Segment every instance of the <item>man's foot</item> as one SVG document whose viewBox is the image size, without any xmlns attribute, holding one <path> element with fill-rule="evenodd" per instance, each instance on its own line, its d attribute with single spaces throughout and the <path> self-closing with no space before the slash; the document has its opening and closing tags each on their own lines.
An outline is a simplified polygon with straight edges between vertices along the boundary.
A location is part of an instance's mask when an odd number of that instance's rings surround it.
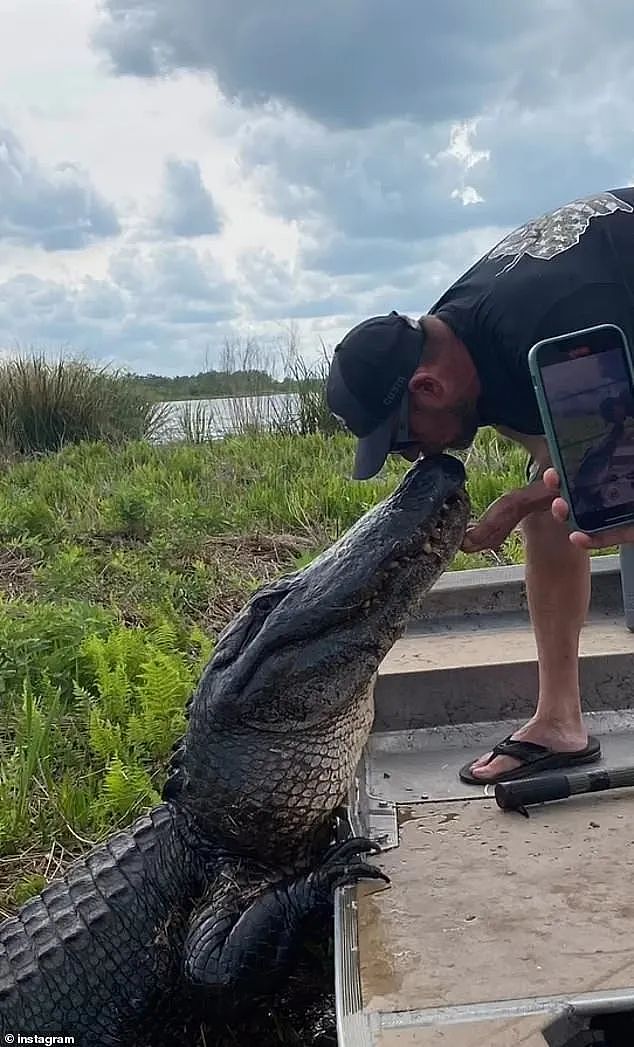
<svg viewBox="0 0 634 1047">
<path fill-rule="evenodd" d="M 513 741 L 529 742 L 545 747 L 555 753 L 581 753 L 588 744 L 588 735 L 583 723 L 576 723 L 568 727 L 554 726 L 548 723 L 534 719 L 510 736 Z M 501 775 L 516 771 L 524 765 L 525 761 L 508 756 L 494 756 L 490 752 L 473 762 L 469 768 L 472 776 L 483 783 L 499 779 Z M 527 764 L 527 775 L 532 772 Z"/>
</svg>

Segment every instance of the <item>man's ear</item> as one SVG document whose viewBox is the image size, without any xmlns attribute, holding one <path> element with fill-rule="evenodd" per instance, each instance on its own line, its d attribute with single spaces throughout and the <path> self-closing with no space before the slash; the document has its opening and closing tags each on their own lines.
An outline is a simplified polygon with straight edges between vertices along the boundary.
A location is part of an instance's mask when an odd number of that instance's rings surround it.
<svg viewBox="0 0 634 1047">
<path fill-rule="evenodd" d="M 409 391 L 420 403 L 432 406 L 442 406 L 445 399 L 445 390 L 442 382 L 434 375 L 420 367 L 410 379 L 408 386 Z"/>
</svg>

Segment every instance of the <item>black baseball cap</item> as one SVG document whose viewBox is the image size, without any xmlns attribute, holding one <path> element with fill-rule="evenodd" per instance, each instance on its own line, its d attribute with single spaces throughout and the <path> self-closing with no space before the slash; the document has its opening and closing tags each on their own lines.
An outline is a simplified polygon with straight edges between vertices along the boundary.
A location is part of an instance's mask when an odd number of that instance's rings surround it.
<svg viewBox="0 0 634 1047">
<path fill-rule="evenodd" d="M 328 379 L 326 394 L 329 408 L 358 439 L 353 474 L 354 479 L 368 479 L 380 471 L 388 455 L 395 446 L 408 441 L 408 382 L 421 361 L 425 338 L 424 329 L 418 321 L 393 311 L 389 314 L 369 318 L 351 329 L 335 348 Z"/>
</svg>

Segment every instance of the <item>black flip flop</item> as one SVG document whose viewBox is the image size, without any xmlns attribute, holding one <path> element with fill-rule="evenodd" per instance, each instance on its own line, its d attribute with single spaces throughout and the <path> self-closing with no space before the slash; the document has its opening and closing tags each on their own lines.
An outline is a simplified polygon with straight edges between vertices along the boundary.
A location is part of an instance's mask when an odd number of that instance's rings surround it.
<svg viewBox="0 0 634 1047">
<path fill-rule="evenodd" d="M 497 756 L 506 756 L 521 760 L 522 764 L 516 768 L 486 779 L 476 777 L 470 772 L 475 760 L 471 760 L 460 769 L 459 776 L 461 780 L 470 784 L 483 785 L 529 777 L 546 770 L 568 768 L 596 761 L 601 758 L 601 749 L 599 741 L 593 737 L 588 737 L 588 744 L 584 749 L 570 752 L 557 752 L 547 747 L 526 741 L 514 740 L 510 736 L 494 747 L 485 767 Z"/>
</svg>

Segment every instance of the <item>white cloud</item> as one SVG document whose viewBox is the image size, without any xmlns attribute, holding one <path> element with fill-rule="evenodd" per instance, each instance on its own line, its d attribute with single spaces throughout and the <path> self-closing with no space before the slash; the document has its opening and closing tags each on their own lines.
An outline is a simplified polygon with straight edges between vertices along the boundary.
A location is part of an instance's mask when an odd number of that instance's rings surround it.
<svg viewBox="0 0 634 1047">
<path fill-rule="evenodd" d="M 466 206 L 484 202 L 484 199 L 473 186 L 467 185 L 460 189 L 453 189 L 451 195 L 452 199 L 460 199 L 463 205 Z"/>
<path fill-rule="evenodd" d="M 452 125 L 450 130 L 449 145 L 439 153 L 437 159 L 452 158 L 456 160 L 464 170 L 468 171 L 479 163 L 490 160 L 490 149 L 479 150 L 474 147 L 472 140 L 474 135 L 477 131 L 478 120 L 471 120 Z"/>
<path fill-rule="evenodd" d="M 167 371 L 200 367 L 206 347 L 220 348 L 222 338 L 230 329 L 228 322 L 236 313 L 233 290 L 208 252 L 195 250 L 187 245 L 145 245 L 120 249 L 111 257 L 107 279 L 87 277 L 68 284 L 25 274 L 12 277 L 0 285 L 0 331 L 5 333 L 3 344 L 35 345 L 55 349 L 63 345 L 76 347 L 81 352 L 99 359 L 116 360 L 136 370 L 151 369 L 153 356 L 162 357 Z"/>
<path fill-rule="evenodd" d="M 113 236 L 119 232 L 119 224 L 114 208 L 95 191 L 86 172 L 78 164 L 66 162 L 46 168 L 27 155 L 18 139 L 9 129 L 0 127 L 0 239 L 12 245 L 38 245 L 50 251 L 82 248 L 98 240 Z"/>
</svg>

